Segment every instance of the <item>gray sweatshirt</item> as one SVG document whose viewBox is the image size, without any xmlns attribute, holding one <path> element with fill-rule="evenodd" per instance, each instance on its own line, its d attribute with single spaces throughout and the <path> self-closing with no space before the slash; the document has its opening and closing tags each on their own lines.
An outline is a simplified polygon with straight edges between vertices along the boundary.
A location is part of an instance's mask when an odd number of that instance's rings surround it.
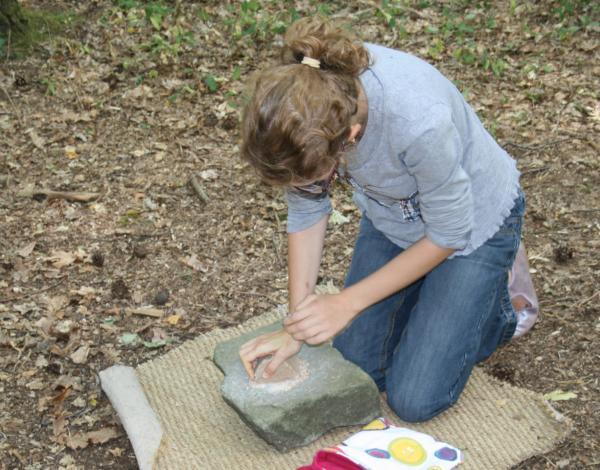
<svg viewBox="0 0 600 470">
<path fill-rule="evenodd" d="M 381 46 L 366 44 L 374 64 L 360 75 L 360 79 L 367 95 L 369 110 L 367 125 L 363 136 L 353 152 L 347 156 L 346 178 L 354 188 L 354 199 L 364 216 L 368 217 L 375 227 L 401 248 L 407 248 L 425 236 L 439 246 L 457 249 L 456 255 L 466 255 L 478 248 L 497 231 L 512 208 L 519 191 L 519 174 L 514 160 L 497 144 L 455 86 L 432 66 L 417 57 Z M 288 206 L 287 231 L 291 233 L 308 229 L 332 210 L 329 195 L 317 199 L 304 197 L 295 192 L 286 191 Z"/>
</svg>

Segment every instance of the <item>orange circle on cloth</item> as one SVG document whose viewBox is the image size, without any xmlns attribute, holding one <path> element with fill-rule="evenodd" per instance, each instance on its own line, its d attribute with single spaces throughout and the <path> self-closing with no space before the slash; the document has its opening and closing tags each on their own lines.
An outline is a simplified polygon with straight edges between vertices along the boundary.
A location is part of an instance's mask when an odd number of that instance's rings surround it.
<svg viewBox="0 0 600 470">
<path fill-rule="evenodd" d="M 423 446 L 413 439 L 404 437 L 406 438 L 397 438 L 390 442 L 388 449 L 393 458 L 406 465 L 417 466 L 425 462 L 427 454 Z"/>
</svg>

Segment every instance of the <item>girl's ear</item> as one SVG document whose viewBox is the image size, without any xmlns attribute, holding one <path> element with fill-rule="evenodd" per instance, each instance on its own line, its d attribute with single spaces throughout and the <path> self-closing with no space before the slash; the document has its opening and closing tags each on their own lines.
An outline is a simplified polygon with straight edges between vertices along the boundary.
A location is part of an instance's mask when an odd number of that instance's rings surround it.
<svg viewBox="0 0 600 470">
<path fill-rule="evenodd" d="M 358 123 L 354 124 L 350 127 L 350 132 L 348 137 L 348 141 L 353 143 L 360 132 L 362 128 L 362 125 Z"/>
</svg>

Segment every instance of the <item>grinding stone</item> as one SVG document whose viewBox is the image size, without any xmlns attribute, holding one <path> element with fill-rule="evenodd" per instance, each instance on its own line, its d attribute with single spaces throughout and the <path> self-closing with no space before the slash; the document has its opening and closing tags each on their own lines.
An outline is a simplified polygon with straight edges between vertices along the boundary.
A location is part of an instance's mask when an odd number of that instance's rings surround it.
<svg viewBox="0 0 600 470">
<path fill-rule="evenodd" d="M 285 451 L 308 444 L 332 428 L 367 423 L 381 414 L 378 390 L 371 378 L 357 366 L 344 359 L 341 354 L 328 343 L 318 346 L 304 345 L 299 353 L 288 364 L 277 380 L 262 381 L 249 379 L 239 357 L 239 347 L 256 336 L 281 329 L 281 323 L 277 322 L 236 338 L 216 344 L 213 360 L 225 375 L 221 388 L 223 398 L 257 434 L 280 451 Z M 265 367 L 268 359 L 257 365 Z"/>
<path fill-rule="evenodd" d="M 307 369 L 307 364 L 296 356 L 292 356 L 280 365 L 272 376 L 268 378 L 263 377 L 264 372 L 269 363 L 272 356 L 267 356 L 265 359 L 261 360 L 255 370 L 255 377 L 253 382 L 257 385 L 260 385 L 274 383 L 284 383 L 282 382 L 292 383 L 301 380 L 304 369 Z"/>
</svg>

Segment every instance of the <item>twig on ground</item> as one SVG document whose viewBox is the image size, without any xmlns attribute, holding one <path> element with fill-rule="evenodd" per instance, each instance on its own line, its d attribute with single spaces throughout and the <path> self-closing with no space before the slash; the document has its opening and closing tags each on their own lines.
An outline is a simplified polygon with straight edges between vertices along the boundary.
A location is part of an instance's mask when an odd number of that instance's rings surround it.
<svg viewBox="0 0 600 470">
<path fill-rule="evenodd" d="M 279 242 L 279 232 L 274 231 L 272 234 L 272 239 L 275 250 L 275 253 L 278 261 L 281 268 L 285 268 L 285 265 L 281 256 Z"/>
<path fill-rule="evenodd" d="M 26 190 L 22 191 L 17 195 L 20 197 L 30 197 L 38 201 L 58 199 L 61 199 L 74 202 L 89 202 L 97 199 L 100 195 L 100 193 L 83 192 L 68 192 L 48 190 L 38 189 L 31 190 Z"/>
<path fill-rule="evenodd" d="M 156 322 L 154 321 L 149 321 L 141 327 L 136 330 L 135 331 L 136 334 L 139 334 L 143 332 L 149 328 L 150 327 L 156 324 Z"/>
<path fill-rule="evenodd" d="M 549 166 L 542 166 L 544 167 L 534 168 L 529 169 L 521 171 L 521 176 L 545 172 L 551 169 L 553 167 Z"/>
<path fill-rule="evenodd" d="M 367 8 L 353 12 L 349 12 L 347 8 L 335 14 L 331 15 L 331 18 L 340 18 L 355 17 L 359 17 L 363 14 L 371 12 L 371 10 L 375 9 L 377 7 L 374 5 L 371 7 Z"/>
<path fill-rule="evenodd" d="M 600 295 L 600 291 L 598 291 L 589 297 L 585 299 L 583 299 L 575 304 L 574 304 L 573 308 L 576 309 L 582 307 L 591 301 L 599 295 Z"/>
<path fill-rule="evenodd" d="M 565 104 L 562 106 L 558 113 L 558 116 L 551 132 L 551 134 L 554 134 L 558 128 L 559 125 L 563 115 L 563 113 L 566 108 L 569 104 L 571 100 L 566 100 Z"/>
<path fill-rule="evenodd" d="M 7 44 L 6 51 L 5 63 L 7 63 L 10 57 L 11 43 L 12 34 L 12 30 L 10 27 L 8 30 Z"/>
<path fill-rule="evenodd" d="M 240 294 L 252 296 L 257 296 L 265 298 L 269 300 L 276 305 L 277 305 L 281 302 L 276 301 L 268 295 L 257 292 L 237 291 L 236 294 Z"/>
<path fill-rule="evenodd" d="M 16 371 L 19 364 L 22 361 L 23 357 L 23 351 L 25 350 L 25 346 L 23 346 L 23 347 L 19 352 L 17 359 L 14 364 L 12 371 L 13 373 Z M 32 350 L 30 348 L 27 353 L 26 360 L 28 360 L 30 358 Z"/>
<path fill-rule="evenodd" d="M 193 174 L 190 178 L 189 182 L 192 187 L 198 196 L 204 204 L 206 204 L 210 201 L 204 190 L 194 175 Z"/>
<path fill-rule="evenodd" d="M 507 141 L 503 144 L 507 146 L 512 146 L 521 149 L 529 151 L 535 151 L 550 147 L 559 143 L 570 140 L 569 138 L 563 138 L 536 145 L 530 145 L 517 143 L 512 141 Z"/>
<path fill-rule="evenodd" d="M 567 211 L 566 211 L 567 213 L 586 212 L 595 212 L 600 211 L 600 208 L 582 208 L 580 209 L 575 209 Z"/>
<path fill-rule="evenodd" d="M 52 289 L 60 284 L 63 278 L 61 277 L 59 281 L 41 289 L 38 289 L 34 292 L 24 294 L 7 298 L 0 298 L 0 303 L 7 303 L 28 298 L 40 293 L 45 292 Z"/>
<path fill-rule="evenodd" d="M 18 113 L 18 109 L 15 105 L 10 95 L 4 86 L 0 85 L 3 91 L 11 105 L 13 109 L 13 112 L 17 118 L 22 127 L 23 125 L 24 127 L 24 123 L 19 112 Z"/>
<path fill-rule="evenodd" d="M 141 307 L 137 308 L 129 308 L 125 309 L 125 313 L 128 314 L 140 315 L 149 316 L 157 318 L 162 318 L 164 314 L 163 310 L 151 307 Z"/>
</svg>

